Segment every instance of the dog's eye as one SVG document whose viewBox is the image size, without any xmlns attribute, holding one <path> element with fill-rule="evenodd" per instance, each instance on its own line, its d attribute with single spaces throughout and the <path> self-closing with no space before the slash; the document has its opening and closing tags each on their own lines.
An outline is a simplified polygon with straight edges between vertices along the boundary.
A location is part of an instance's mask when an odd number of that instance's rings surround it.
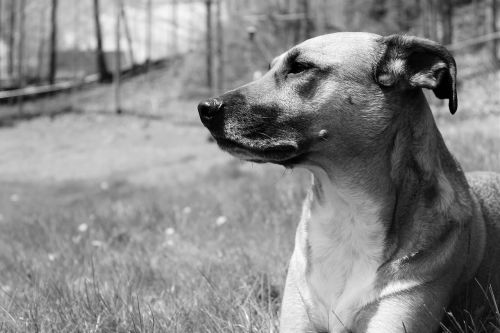
<svg viewBox="0 0 500 333">
<path fill-rule="evenodd" d="M 303 72 L 311 68 L 312 67 L 308 64 L 296 62 L 292 63 L 289 69 L 288 74 L 298 74 Z"/>
</svg>

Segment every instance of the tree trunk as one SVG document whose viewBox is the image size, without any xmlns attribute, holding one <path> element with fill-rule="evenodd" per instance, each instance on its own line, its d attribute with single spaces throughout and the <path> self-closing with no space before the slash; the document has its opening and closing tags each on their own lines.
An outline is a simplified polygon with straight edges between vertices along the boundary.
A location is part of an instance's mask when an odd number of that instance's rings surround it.
<svg viewBox="0 0 500 333">
<path fill-rule="evenodd" d="M 303 29 L 302 36 L 302 40 L 304 40 L 309 39 L 312 35 L 312 29 L 310 17 L 310 11 L 309 0 L 302 0 L 302 9 L 304 16 L 304 17 L 301 23 L 302 23 L 302 31 Z"/>
<path fill-rule="evenodd" d="M 2 28 L 3 26 L 3 2 L 4 1 L 0 0 L 0 39 L 3 34 Z M 3 66 L 3 58 L 0 58 L 0 89 L 1 87 L 1 79 L 3 76 L 2 68 Z"/>
<path fill-rule="evenodd" d="M 99 82 L 108 82 L 112 80 L 112 76 L 107 67 L 105 55 L 103 50 L 102 39 L 101 27 L 100 20 L 100 13 L 99 0 L 93 0 L 94 5 L 93 9 L 95 25 L 96 47 L 96 54 L 97 68 L 99 76 Z"/>
<path fill-rule="evenodd" d="M 327 4 L 327 0 L 321 0 L 319 4 L 318 3 L 315 12 L 316 17 L 315 22 L 316 20 L 315 27 L 315 33 L 318 35 L 325 34 L 326 32 L 328 19 Z"/>
<path fill-rule="evenodd" d="M 123 5 L 121 0 L 115 0 L 115 60 L 114 83 L 114 106 L 116 115 L 122 113 L 121 107 L 120 88 L 121 60 L 121 46 L 120 41 L 121 37 L 120 26 L 120 19 L 122 15 L 122 11 Z"/>
<path fill-rule="evenodd" d="M 299 44 L 297 43 L 302 42 L 303 34 L 303 26 L 304 20 L 299 18 L 297 18 L 293 21 L 286 21 L 287 26 L 288 24 L 288 29 L 292 28 L 294 32 L 293 35 L 293 41 L 292 45 Z M 307 0 L 295 0 L 297 1 L 293 1 L 291 5 L 291 10 L 287 13 L 294 14 L 295 14 L 301 11 L 301 5 Z"/>
<path fill-rule="evenodd" d="M 442 29 L 443 33 L 441 43 L 445 45 L 450 45 L 453 41 L 453 7 L 452 0 L 441 0 L 440 4 L 440 8 L 442 25 Z"/>
<path fill-rule="evenodd" d="M 416 0 L 416 7 L 418 12 L 419 28 L 419 35 L 422 37 L 426 37 L 426 28 L 425 9 L 425 5 L 423 2 L 426 0 Z"/>
<path fill-rule="evenodd" d="M 197 47 L 197 41 L 196 43 L 198 24 L 198 17 L 195 10 L 196 6 L 195 2 L 191 2 L 189 6 L 190 6 L 190 12 L 191 12 L 189 20 L 189 39 L 188 37 L 189 43 L 189 50 L 190 52 Z"/>
<path fill-rule="evenodd" d="M 18 45 L 18 54 L 17 73 L 19 85 L 22 88 L 25 84 L 24 62 L 25 32 L 25 0 L 18 0 L 18 5 L 19 21 L 18 32 L 19 36 Z"/>
<path fill-rule="evenodd" d="M 126 39 L 127 39 L 129 56 L 131 64 L 133 67 L 135 64 L 135 59 L 133 49 L 133 45 L 130 30 L 126 13 L 125 8 L 122 1 L 121 0 L 119 6 L 121 6 L 120 10 L 121 14 L 121 18 L 122 18 L 125 31 Z"/>
<path fill-rule="evenodd" d="M 481 1 L 479 0 L 473 0 L 473 5 L 474 25 L 474 34 L 475 36 L 479 36 L 483 34 L 483 26 L 481 17 L 482 17 L 481 5 Z"/>
<path fill-rule="evenodd" d="M 50 40 L 49 63 L 49 83 L 54 84 L 56 76 L 57 64 L 57 14 L 58 0 L 51 0 L 51 21 Z"/>
<path fill-rule="evenodd" d="M 16 15 L 15 0 L 10 0 L 9 7 L 9 23 L 8 46 L 8 57 L 7 70 L 8 74 L 11 79 L 14 75 L 14 68 L 15 64 L 14 63 L 15 45 L 16 39 L 15 41 L 16 29 Z"/>
<path fill-rule="evenodd" d="M 437 41 L 439 40 L 438 35 L 437 26 L 438 28 L 438 6 L 437 2 L 442 0 L 429 0 L 430 21 L 430 39 Z"/>
<path fill-rule="evenodd" d="M 497 13 L 498 7 L 497 0 L 490 0 L 490 27 L 491 33 L 495 33 L 498 31 L 497 20 Z M 500 65 L 497 51 L 498 47 L 498 39 L 493 39 L 491 43 L 491 47 L 492 59 L 495 63 L 496 66 Z"/>
<path fill-rule="evenodd" d="M 172 0 L 172 5 L 171 3 L 172 9 L 172 38 L 172 48 L 171 52 L 175 55 L 179 52 L 178 49 L 178 36 L 177 38 L 178 30 L 178 11 L 177 13 L 178 5 L 178 1 L 176 0 Z"/>
<path fill-rule="evenodd" d="M 212 38 L 213 40 L 212 31 L 212 0 L 205 0 L 206 8 L 206 55 L 207 85 L 210 91 L 210 95 L 214 95 L 213 72 L 213 52 L 212 47 L 213 43 Z"/>
<path fill-rule="evenodd" d="M 153 22 L 152 7 L 152 0 L 147 0 L 146 13 L 146 39 L 145 37 L 146 43 L 146 65 L 147 63 L 148 65 L 151 60 L 152 56 L 152 26 Z"/>
<path fill-rule="evenodd" d="M 217 59 L 218 63 L 217 72 L 217 87 L 218 93 L 222 93 L 224 89 L 224 44 L 222 20 L 222 9 L 221 11 L 222 4 L 222 0 L 217 0 L 216 7 L 216 13 L 217 25 L 216 23 L 217 31 Z"/>
<path fill-rule="evenodd" d="M 37 55 L 37 71 L 36 73 L 37 79 L 41 81 L 43 77 L 44 59 L 44 55 L 46 39 L 45 33 L 46 21 L 45 23 L 46 18 L 46 14 L 45 10 L 41 10 L 40 15 L 40 22 L 39 41 Z"/>
<path fill-rule="evenodd" d="M 72 50 L 80 50 L 79 44 L 81 35 L 80 30 L 82 25 L 81 8 L 81 2 L 79 2 L 75 5 L 75 9 L 73 12 L 73 29 L 75 37 L 72 44 Z M 80 57 L 75 56 L 72 60 L 72 74 L 73 80 L 79 79 L 80 75 L 79 76 L 80 71 L 79 70 L 81 62 Z M 74 91 L 74 89 L 71 90 Z"/>
<path fill-rule="evenodd" d="M 19 5 L 18 9 L 19 17 L 19 30 L 18 53 L 18 79 L 19 87 L 21 88 L 25 87 L 26 84 L 24 55 L 25 39 L 25 16 L 26 0 L 19 0 L 18 5 Z M 23 96 L 24 95 L 20 94 L 17 101 L 18 102 L 19 112 L 21 115 L 23 112 Z"/>
</svg>

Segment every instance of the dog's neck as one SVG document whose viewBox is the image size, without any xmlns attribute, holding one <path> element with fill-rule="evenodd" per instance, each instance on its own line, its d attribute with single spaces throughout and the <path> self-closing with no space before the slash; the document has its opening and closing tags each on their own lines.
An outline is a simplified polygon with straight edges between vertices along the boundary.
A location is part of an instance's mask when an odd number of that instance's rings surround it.
<svg viewBox="0 0 500 333">
<path fill-rule="evenodd" d="M 392 128 L 388 128 L 386 135 L 388 149 L 373 152 L 371 156 L 362 156 L 364 163 L 356 162 L 352 169 L 339 168 L 325 160 L 320 166 L 306 167 L 313 173 L 313 200 L 311 204 L 312 221 L 315 215 L 324 215 L 326 211 L 335 215 L 328 219 L 319 218 L 324 222 L 330 220 L 333 224 L 344 217 L 357 220 L 361 223 L 380 223 L 388 242 L 396 252 L 401 242 L 400 237 L 412 237 L 411 233 L 422 228 L 417 224 L 422 220 L 418 216 L 436 209 L 440 215 L 449 218 L 434 222 L 445 225 L 456 216 L 464 216 L 460 202 L 467 202 L 467 198 L 459 198 L 452 188 L 467 186 L 462 172 L 457 172 L 459 167 L 449 152 L 437 128 L 431 111 L 425 98 L 422 93 L 413 103 L 408 103 L 407 109 L 400 110 Z M 404 249 L 401 253 L 406 254 L 421 250 L 422 245 L 417 242 L 413 248 Z"/>
<path fill-rule="evenodd" d="M 471 208 L 469 204 L 471 200 L 468 185 L 463 172 L 447 148 L 437 126 L 427 101 L 420 91 L 420 95 L 409 104 L 408 108 L 401 111 L 394 123 L 394 127 L 391 132 L 392 142 L 392 150 L 390 155 L 391 165 L 391 181 L 395 189 L 395 195 L 397 199 L 394 203 L 392 218 L 387 235 L 387 244 L 391 245 L 393 250 L 387 250 L 391 258 L 404 257 L 409 255 L 430 253 L 429 244 L 439 243 L 439 239 L 444 239 L 470 221 Z M 429 216 L 433 216 L 432 221 L 434 228 L 429 229 L 421 224 L 429 220 Z"/>
<path fill-rule="evenodd" d="M 390 130 L 390 137 L 392 141 L 390 156 L 390 179 L 395 189 L 399 200 L 413 200 L 414 204 L 418 200 L 429 209 L 435 209 L 442 215 L 453 217 L 453 206 L 462 202 L 467 202 L 470 198 L 460 198 L 455 195 L 453 188 L 468 188 L 467 183 L 459 165 L 448 150 L 438 129 L 429 106 L 421 91 L 413 101 L 406 109 L 400 111 L 394 123 L 394 128 Z"/>
<path fill-rule="evenodd" d="M 321 257 L 328 252 L 332 245 L 347 248 L 357 249 L 369 257 L 381 253 L 382 243 L 387 226 L 383 223 L 385 208 L 383 200 L 388 200 L 387 198 L 375 197 L 360 187 L 356 186 L 349 182 L 344 183 L 338 179 L 332 178 L 325 170 L 317 168 L 309 168 L 313 175 L 312 196 L 309 209 L 310 215 L 308 222 L 308 226 L 311 237 L 324 240 L 324 242 L 311 242 L 315 245 L 320 244 L 325 244 L 324 249 L 316 249 L 315 253 Z M 370 241 L 378 238 L 377 245 Z M 373 249 L 370 245 L 375 245 Z"/>
<path fill-rule="evenodd" d="M 314 313 L 324 329 L 329 328 L 331 332 L 341 331 L 345 322 L 348 326 L 354 320 L 349 311 L 351 305 L 372 298 L 373 286 L 376 282 L 377 270 L 385 259 L 385 228 L 379 217 L 382 205 L 378 201 L 357 188 L 330 177 L 323 169 L 310 168 L 313 174 L 313 187 L 304 209 L 300 230 L 305 230 L 304 234 L 298 233 L 298 242 L 305 251 L 306 265 L 305 264 L 306 282 L 309 286 L 307 295 L 315 308 L 322 309 Z"/>
<path fill-rule="evenodd" d="M 362 185 L 349 181 L 345 178 L 341 179 L 337 177 L 332 177 L 326 169 L 310 167 L 309 169 L 313 176 L 312 185 L 313 203 L 312 210 L 333 208 L 340 215 L 356 213 L 363 215 L 373 214 L 373 206 L 379 206 L 380 201 L 367 192 Z"/>
<path fill-rule="evenodd" d="M 395 196 L 395 189 L 391 181 L 390 168 L 388 158 L 375 158 L 371 161 L 363 157 L 350 167 L 338 167 L 331 161 L 317 159 L 314 166 L 308 164 L 307 168 L 313 175 L 311 214 L 324 215 L 327 211 L 334 215 L 330 220 L 334 223 L 340 221 L 350 221 L 362 223 L 384 223 L 389 217 Z"/>
</svg>

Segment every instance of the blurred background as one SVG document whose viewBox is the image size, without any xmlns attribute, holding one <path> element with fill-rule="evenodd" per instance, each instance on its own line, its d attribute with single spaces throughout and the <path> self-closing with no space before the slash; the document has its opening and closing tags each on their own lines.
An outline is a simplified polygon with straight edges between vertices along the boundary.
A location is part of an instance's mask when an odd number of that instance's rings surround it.
<svg viewBox="0 0 500 333">
<path fill-rule="evenodd" d="M 287 171 L 275 166 L 243 163 L 218 150 L 197 118 L 197 102 L 247 82 L 265 72 L 271 59 L 303 40 L 326 33 L 345 31 L 366 31 L 380 34 L 405 33 L 429 38 L 448 46 L 458 63 L 459 108 L 456 115 L 450 116 L 446 102 L 427 94 L 438 124 L 448 145 L 466 171 L 482 169 L 500 172 L 500 81 L 498 0 L 46 0 L 0 0 L 0 332 L 275 332 L 283 283 L 309 175 L 300 170 Z M 467 330 L 457 328 L 458 332 L 485 332 L 488 324 Z"/>
</svg>

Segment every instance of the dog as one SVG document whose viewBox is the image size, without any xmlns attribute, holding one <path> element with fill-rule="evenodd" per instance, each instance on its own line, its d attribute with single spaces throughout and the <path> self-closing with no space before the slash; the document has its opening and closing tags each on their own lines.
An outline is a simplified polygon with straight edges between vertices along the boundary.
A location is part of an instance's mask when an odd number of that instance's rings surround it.
<svg viewBox="0 0 500 333">
<path fill-rule="evenodd" d="M 299 167 L 308 169 L 312 175 L 312 186 L 305 201 L 288 270 L 280 315 L 280 332 L 369 332 L 397 333 L 437 332 L 451 313 L 459 324 L 470 314 L 482 315 L 488 311 L 486 291 L 491 291 L 498 300 L 500 280 L 496 267 L 500 262 L 500 174 L 484 172 L 465 174 L 459 164 L 449 152 L 437 127 L 422 88 L 431 89 L 439 99 L 447 99 L 452 115 L 457 110 L 456 65 L 453 56 L 440 44 L 426 39 L 403 35 L 382 36 L 366 33 L 335 33 L 312 38 L 292 48 L 273 60 L 267 73 L 255 81 L 217 97 L 201 102 L 198 106 L 199 116 L 221 149 L 241 159 L 261 163 L 270 162 L 290 168 Z"/>
</svg>

